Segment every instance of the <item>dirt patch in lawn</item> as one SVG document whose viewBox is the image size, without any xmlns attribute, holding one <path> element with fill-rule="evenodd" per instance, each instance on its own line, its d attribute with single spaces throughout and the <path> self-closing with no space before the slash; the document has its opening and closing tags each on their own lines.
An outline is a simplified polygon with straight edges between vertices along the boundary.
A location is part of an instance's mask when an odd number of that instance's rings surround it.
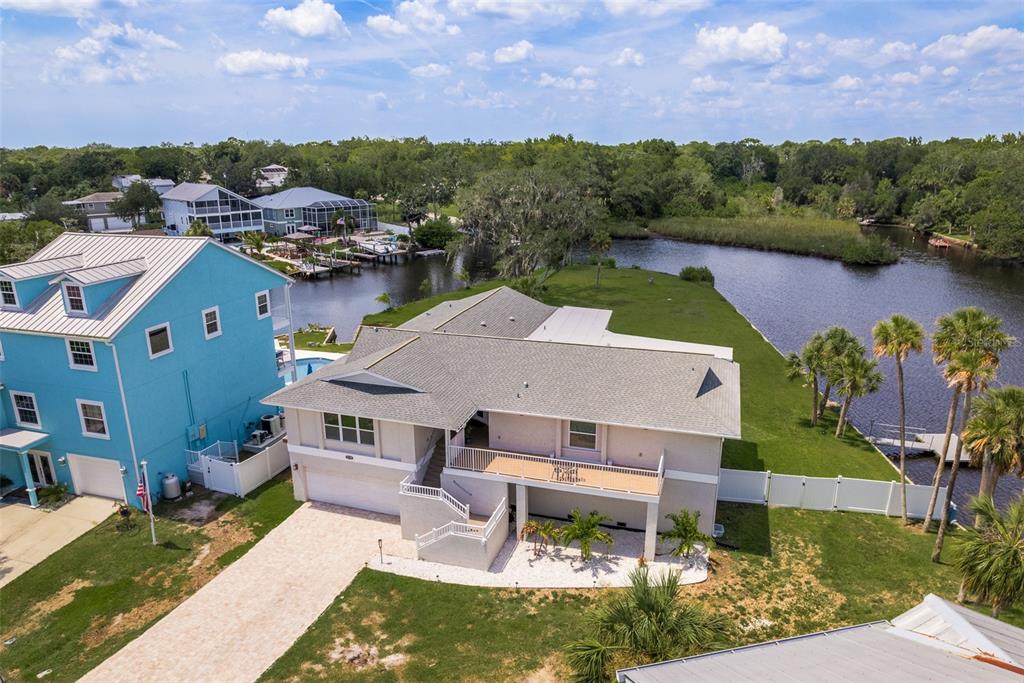
<svg viewBox="0 0 1024 683">
<path fill-rule="evenodd" d="M 90 581 L 82 579 L 77 579 L 67 584 L 63 588 L 42 601 L 34 604 L 32 610 L 25 618 L 21 619 L 13 629 L 3 632 L 3 639 L 16 638 L 34 631 L 39 628 L 44 618 L 48 615 L 64 607 L 73 601 L 77 591 L 92 585 Z"/>
<path fill-rule="evenodd" d="M 226 494 L 214 493 L 197 499 L 189 503 L 178 503 L 176 507 L 168 513 L 169 518 L 196 526 L 202 526 L 222 516 L 227 516 L 231 513 L 222 513 L 217 510 L 217 506 L 226 498 Z"/>
<path fill-rule="evenodd" d="M 559 654 L 555 654 L 548 657 L 544 662 L 541 668 L 531 672 L 521 679 L 521 683 L 556 683 L 566 680 L 567 676 L 564 664 Z"/>
</svg>

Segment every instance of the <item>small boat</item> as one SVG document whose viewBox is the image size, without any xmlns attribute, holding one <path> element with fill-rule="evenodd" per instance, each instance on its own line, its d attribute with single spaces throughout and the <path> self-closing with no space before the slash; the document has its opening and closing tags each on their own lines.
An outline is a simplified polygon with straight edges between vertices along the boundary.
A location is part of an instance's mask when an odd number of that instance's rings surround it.
<svg viewBox="0 0 1024 683">
<path fill-rule="evenodd" d="M 928 244 L 931 246 L 942 249 L 950 247 L 950 243 L 945 238 L 939 237 L 933 237 L 928 240 Z"/>
<path fill-rule="evenodd" d="M 382 241 L 374 240 L 366 240 L 358 243 L 357 247 L 368 253 L 376 255 L 387 255 L 393 253 L 395 249 L 394 245 Z"/>
</svg>

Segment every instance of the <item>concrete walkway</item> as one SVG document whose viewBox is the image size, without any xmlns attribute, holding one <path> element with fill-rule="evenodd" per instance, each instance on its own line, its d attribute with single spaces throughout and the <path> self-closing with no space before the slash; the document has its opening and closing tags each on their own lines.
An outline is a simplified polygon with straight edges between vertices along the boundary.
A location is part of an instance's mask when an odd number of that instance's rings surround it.
<svg viewBox="0 0 1024 683">
<path fill-rule="evenodd" d="M 401 540 L 398 518 L 317 503 L 306 503 L 233 564 L 127 646 L 85 676 L 82 681 L 126 682 L 182 680 L 221 683 L 254 681 L 303 634 L 378 550 L 378 539 L 383 539 L 385 553 L 406 557 L 415 550 L 410 542 Z"/>
<path fill-rule="evenodd" d="M 32 508 L 25 504 L 0 504 L 0 588 L 53 553 L 102 522 L 114 512 L 114 502 L 108 499 L 80 495 L 56 510 L 48 511 L 41 508 Z"/>
</svg>

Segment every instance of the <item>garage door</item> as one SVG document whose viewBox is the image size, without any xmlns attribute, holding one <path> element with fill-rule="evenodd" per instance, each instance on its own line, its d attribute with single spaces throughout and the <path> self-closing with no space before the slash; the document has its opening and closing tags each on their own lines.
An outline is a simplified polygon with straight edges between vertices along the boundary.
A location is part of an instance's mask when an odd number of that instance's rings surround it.
<svg viewBox="0 0 1024 683">
<path fill-rule="evenodd" d="M 114 460 L 69 454 L 68 459 L 76 493 L 80 495 L 92 495 L 121 500 L 125 499 L 124 479 L 120 472 L 120 463 Z"/>
<path fill-rule="evenodd" d="M 399 515 L 399 482 L 364 478 L 354 479 L 310 469 L 306 469 L 307 495 L 310 500 L 323 502 L 393 515 Z"/>
</svg>

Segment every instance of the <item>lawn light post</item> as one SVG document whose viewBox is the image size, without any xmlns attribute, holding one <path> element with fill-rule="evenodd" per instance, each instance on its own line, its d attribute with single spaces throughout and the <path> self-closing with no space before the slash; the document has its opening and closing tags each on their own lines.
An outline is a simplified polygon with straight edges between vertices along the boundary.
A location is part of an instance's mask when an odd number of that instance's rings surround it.
<svg viewBox="0 0 1024 683">
<path fill-rule="evenodd" d="M 383 552 L 382 548 L 383 546 L 383 542 L 381 538 L 377 540 L 380 556 L 380 561 L 382 567 L 383 565 Z"/>
</svg>

